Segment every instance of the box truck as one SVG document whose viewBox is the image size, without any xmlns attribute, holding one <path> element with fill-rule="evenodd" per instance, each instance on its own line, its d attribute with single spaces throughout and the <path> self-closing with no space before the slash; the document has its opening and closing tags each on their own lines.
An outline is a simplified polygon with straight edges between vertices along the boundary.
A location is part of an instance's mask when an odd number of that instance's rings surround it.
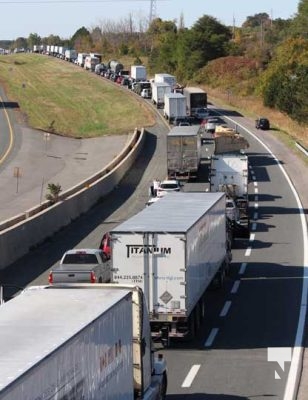
<svg viewBox="0 0 308 400">
<path fill-rule="evenodd" d="M 197 109 L 202 109 L 207 108 L 207 94 L 203 89 L 196 87 L 185 87 L 183 90 L 183 94 L 186 98 L 187 112 L 187 114 L 194 117 Z"/>
<path fill-rule="evenodd" d="M 200 126 L 192 125 L 194 126 L 176 126 L 171 129 L 167 135 L 167 173 L 169 178 L 183 178 L 188 179 L 192 177 L 197 177 L 201 156 L 201 145 Z"/>
<path fill-rule="evenodd" d="M 163 399 L 166 392 L 167 378 L 165 361 L 161 355 L 154 357 L 151 345 L 151 335 L 146 306 L 141 289 L 134 287 L 107 285 L 68 285 L 30 287 L 14 298 L 0 306 L 0 349 L 1 353 L 0 364 L 0 400 L 33 399 L 132 399 Z"/>
<path fill-rule="evenodd" d="M 112 271 L 114 283 L 122 284 L 124 283 L 138 285 L 144 292 L 149 311 L 152 336 L 161 340 L 164 345 L 168 346 L 170 338 L 181 338 L 193 336 L 198 328 L 204 315 L 205 303 L 205 292 L 211 283 L 221 286 L 229 266 L 230 258 L 230 249 L 227 242 L 226 231 L 225 193 L 172 192 L 167 194 L 151 205 L 119 225 L 110 232 L 112 247 Z"/>
<path fill-rule="evenodd" d="M 172 89 L 170 85 L 168 83 L 164 82 L 153 82 L 152 85 L 152 103 L 158 108 L 163 107 L 164 105 L 164 97 L 166 93 L 171 93 Z"/>
<path fill-rule="evenodd" d="M 65 60 L 71 62 L 75 62 L 75 61 L 77 58 L 77 51 L 74 49 L 68 49 L 66 50 L 65 51 Z"/>
<path fill-rule="evenodd" d="M 180 93 L 165 93 L 164 100 L 164 108 L 163 113 L 165 118 L 171 123 L 175 120 L 173 119 L 180 117 L 180 118 L 185 117 L 187 116 L 186 111 L 186 99 L 184 95 Z"/>
<path fill-rule="evenodd" d="M 131 68 L 131 78 L 136 81 L 143 81 L 147 80 L 147 76 L 146 67 L 141 65 L 132 65 Z"/>
</svg>

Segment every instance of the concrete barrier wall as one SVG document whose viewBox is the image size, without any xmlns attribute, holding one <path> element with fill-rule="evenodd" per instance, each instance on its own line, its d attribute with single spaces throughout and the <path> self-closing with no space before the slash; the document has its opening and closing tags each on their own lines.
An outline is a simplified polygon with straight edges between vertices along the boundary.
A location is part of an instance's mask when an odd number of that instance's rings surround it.
<svg viewBox="0 0 308 400">
<path fill-rule="evenodd" d="M 62 194 L 59 202 L 47 208 L 45 204 L 35 207 L 25 213 L 25 219 L 20 222 L 20 214 L 17 219 L 16 224 L 5 229 L 0 232 L 0 269 L 5 268 L 21 257 L 28 253 L 30 249 L 41 243 L 53 235 L 62 228 L 68 225 L 82 214 L 86 212 L 98 202 L 98 200 L 110 193 L 121 180 L 133 164 L 143 147 L 145 139 L 145 134 L 142 129 L 141 133 L 136 131 L 132 139 L 122 152 L 106 167 L 101 171 Z"/>
</svg>

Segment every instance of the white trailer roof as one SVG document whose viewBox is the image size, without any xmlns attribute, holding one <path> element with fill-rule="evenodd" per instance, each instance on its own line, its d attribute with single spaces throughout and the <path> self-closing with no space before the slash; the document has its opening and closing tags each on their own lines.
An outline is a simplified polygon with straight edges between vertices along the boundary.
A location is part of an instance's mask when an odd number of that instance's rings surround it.
<svg viewBox="0 0 308 400">
<path fill-rule="evenodd" d="M 116 227 L 111 231 L 112 233 L 129 232 L 186 232 L 225 195 L 219 192 L 214 193 L 184 192 L 169 192 L 159 200 L 150 206 L 145 208 L 140 212 Z M 222 213 L 226 212 L 223 208 Z M 222 203 L 225 207 L 225 202 Z"/>
<path fill-rule="evenodd" d="M 164 95 L 168 98 L 184 98 L 186 97 L 182 94 L 177 92 L 173 93 L 167 93 Z"/>
<path fill-rule="evenodd" d="M 198 87 L 185 87 L 184 90 L 184 92 L 195 93 L 207 93 L 204 90 Z"/>
<path fill-rule="evenodd" d="M 176 126 L 171 129 L 168 133 L 167 137 L 174 136 L 196 136 L 198 133 L 200 129 L 200 126 L 198 125 L 193 125 L 191 126 Z"/>
<path fill-rule="evenodd" d="M 29 290 L 17 296 L 0 307 L 0 390 L 18 377 L 72 337 L 118 302 L 131 291 L 123 289 L 114 290 L 108 289 L 48 289 L 39 288 Z"/>
</svg>

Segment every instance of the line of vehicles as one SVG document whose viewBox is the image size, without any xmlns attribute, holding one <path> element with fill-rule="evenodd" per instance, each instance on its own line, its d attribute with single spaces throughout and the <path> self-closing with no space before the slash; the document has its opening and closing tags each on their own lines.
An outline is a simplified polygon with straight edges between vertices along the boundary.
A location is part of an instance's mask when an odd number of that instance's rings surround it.
<svg viewBox="0 0 308 400">
<path fill-rule="evenodd" d="M 5 355 L 0 362 L 0 399 L 28 398 L 33 399 L 52 397 L 70 399 L 93 398 L 143 399 L 161 400 L 165 398 L 167 387 L 167 369 L 165 361 L 161 355 L 154 356 L 152 340 L 158 340 L 165 346 L 169 346 L 172 340 L 188 340 L 194 337 L 205 316 L 207 290 L 211 287 L 221 288 L 229 271 L 232 258 L 232 243 L 235 227 L 242 226 L 249 232 L 248 201 L 248 159 L 242 150 L 248 144 L 233 134 L 215 138 L 215 151 L 210 161 L 210 192 L 184 192 L 179 189 L 158 197 L 159 200 L 104 234 L 99 249 L 74 249 L 66 251 L 58 265 L 49 273 L 49 285 L 28 288 L 0 307 L 0 325 L 5 328 L 0 331 L 0 350 Z M 132 90 L 151 90 L 153 103 L 159 108 L 163 106 L 163 114 L 170 122 L 182 118 L 208 117 L 206 93 L 199 88 L 185 88 L 178 92 L 176 78 L 168 74 L 157 74 L 152 82 L 145 80 L 146 71 L 144 66 L 132 66 L 129 77 L 133 76 Z M 199 124 L 193 125 L 173 126 L 167 136 L 167 177 L 175 180 L 181 175 L 187 178 L 198 175 L 204 126 Z M 97 73 L 101 60 L 96 54 L 81 58 L 78 53 L 75 60 L 83 61 L 82 67 Z M 114 70 L 125 79 L 126 71 L 116 62 L 108 64 Z M 99 60 L 92 69 L 93 56 Z"/>
</svg>

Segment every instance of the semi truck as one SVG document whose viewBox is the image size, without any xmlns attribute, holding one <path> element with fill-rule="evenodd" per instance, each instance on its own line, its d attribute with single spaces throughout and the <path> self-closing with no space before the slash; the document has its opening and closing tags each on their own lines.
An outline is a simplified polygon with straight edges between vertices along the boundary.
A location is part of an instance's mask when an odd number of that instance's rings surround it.
<svg viewBox="0 0 308 400">
<path fill-rule="evenodd" d="M 190 116 L 195 116 L 196 110 L 199 109 L 207 108 L 207 94 L 203 89 L 196 87 L 185 87 L 183 90 L 183 95 L 186 97 L 187 113 Z"/>
<path fill-rule="evenodd" d="M 167 83 L 173 88 L 175 87 L 177 83 L 176 81 L 176 77 L 173 75 L 166 73 L 156 73 L 154 77 L 154 82 L 158 82 L 163 83 L 161 82 Z"/>
<path fill-rule="evenodd" d="M 146 67 L 141 65 L 132 65 L 131 67 L 131 71 L 130 75 L 133 80 L 136 81 L 143 81 L 147 80 L 147 76 Z"/>
<path fill-rule="evenodd" d="M 211 158 L 210 173 L 210 187 L 211 192 L 225 192 L 228 198 L 233 199 L 239 211 L 239 221 L 233 221 L 235 236 L 241 236 L 245 237 L 249 236 L 249 212 L 248 189 L 248 159 L 247 155 L 239 151 L 229 152 L 217 154 L 214 153 Z"/>
<path fill-rule="evenodd" d="M 194 125 L 192 126 L 176 126 L 171 129 L 167 135 L 167 172 L 169 179 L 174 178 L 178 179 L 181 178 L 188 179 L 193 177 L 197 177 L 201 156 L 201 145 L 200 126 Z"/>
<path fill-rule="evenodd" d="M 108 64 L 108 68 L 112 71 L 111 72 L 117 75 L 121 72 L 120 71 L 124 69 L 124 68 L 123 64 L 115 60 L 110 60 Z"/>
<path fill-rule="evenodd" d="M 153 82 L 152 85 L 152 103 L 158 108 L 160 108 L 164 106 L 164 97 L 166 93 L 171 93 L 172 89 L 170 85 L 168 83 L 164 82 Z"/>
<path fill-rule="evenodd" d="M 0 400 L 25 399 L 29 400 L 46 399 L 118 399 L 129 400 L 137 399 L 160 400 L 165 397 L 167 384 L 166 363 L 162 355 L 154 356 L 148 314 L 142 291 L 136 287 L 116 285 L 80 285 L 69 284 L 65 285 L 29 287 L 16 297 L 0 306 L 0 349 L 1 353 L 0 366 Z"/>
<path fill-rule="evenodd" d="M 183 94 L 179 93 L 165 93 L 164 100 L 164 107 L 163 114 L 166 119 L 171 123 L 173 122 L 175 118 L 180 118 L 185 117 L 187 116 L 186 109 L 186 98 Z"/>
<path fill-rule="evenodd" d="M 149 311 L 152 334 L 157 340 L 161 340 L 163 345 L 168 346 L 171 338 L 188 338 L 193 337 L 200 324 L 203 317 L 206 304 L 205 297 L 206 290 L 210 285 L 221 286 L 228 271 L 231 255 L 227 239 L 226 230 L 225 193 L 189 192 L 170 192 L 153 204 L 117 226 L 110 232 L 112 247 L 112 274 L 114 283 L 138 285 L 144 292 Z"/>
<path fill-rule="evenodd" d="M 84 69 L 89 70 L 93 72 L 95 71 L 95 69 L 96 65 L 100 63 L 100 62 L 99 58 L 94 56 L 89 55 L 85 57 L 84 65 Z"/>
</svg>

